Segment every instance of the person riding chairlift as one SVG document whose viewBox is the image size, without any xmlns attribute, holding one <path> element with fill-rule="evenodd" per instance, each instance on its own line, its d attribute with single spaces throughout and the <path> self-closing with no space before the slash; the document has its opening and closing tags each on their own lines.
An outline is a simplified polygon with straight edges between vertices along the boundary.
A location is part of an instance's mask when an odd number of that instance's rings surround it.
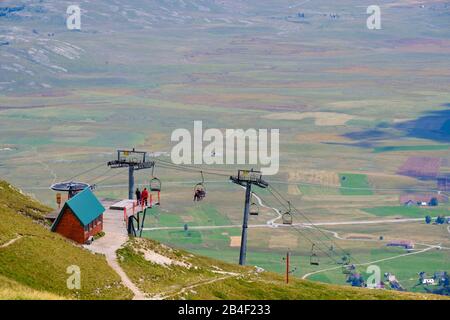
<svg viewBox="0 0 450 320">
<path fill-rule="evenodd" d="M 193 201 L 201 201 L 206 195 L 206 191 L 203 189 L 197 189 L 195 192 Z"/>
</svg>

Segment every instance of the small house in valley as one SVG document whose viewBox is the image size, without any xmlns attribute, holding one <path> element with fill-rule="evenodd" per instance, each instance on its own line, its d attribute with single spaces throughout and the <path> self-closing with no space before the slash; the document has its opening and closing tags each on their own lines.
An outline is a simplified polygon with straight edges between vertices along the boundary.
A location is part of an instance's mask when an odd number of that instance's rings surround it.
<svg viewBox="0 0 450 320">
<path fill-rule="evenodd" d="M 93 193 L 90 188 L 87 188 L 76 195 L 65 203 L 59 214 L 53 224 L 51 230 L 60 234 L 63 236 L 81 244 L 85 243 L 92 237 L 103 231 L 103 214 L 105 209 L 98 199 Z"/>
</svg>

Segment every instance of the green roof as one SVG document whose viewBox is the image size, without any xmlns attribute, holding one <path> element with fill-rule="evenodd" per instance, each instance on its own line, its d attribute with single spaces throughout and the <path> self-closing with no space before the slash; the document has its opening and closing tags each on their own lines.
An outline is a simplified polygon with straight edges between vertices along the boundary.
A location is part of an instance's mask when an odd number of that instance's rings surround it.
<svg viewBox="0 0 450 320">
<path fill-rule="evenodd" d="M 66 202 L 52 228 L 53 230 L 58 223 L 66 207 L 68 206 L 84 227 L 100 216 L 106 210 L 97 198 L 93 193 L 90 188 L 86 188 L 86 189 L 76 195 Z"/>
</svg>

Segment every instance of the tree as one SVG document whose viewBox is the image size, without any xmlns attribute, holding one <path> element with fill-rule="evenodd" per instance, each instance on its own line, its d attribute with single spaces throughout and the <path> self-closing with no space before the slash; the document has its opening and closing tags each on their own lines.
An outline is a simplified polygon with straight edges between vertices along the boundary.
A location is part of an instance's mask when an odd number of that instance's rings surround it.
<svg viewBox="0 0 450 320">
<path fill-rule="evenodd" d="M 434 197 L 430 199 L 429 206 L 438 206 L 438 199 L 435 197 Z"/>
<path fill-rule="evenodd" d="M 442 216 L 438 216 L 436 219 L 436 223 L 439 224 L 444 224 L 445 222 L 445 217 Z"/>
</svg>

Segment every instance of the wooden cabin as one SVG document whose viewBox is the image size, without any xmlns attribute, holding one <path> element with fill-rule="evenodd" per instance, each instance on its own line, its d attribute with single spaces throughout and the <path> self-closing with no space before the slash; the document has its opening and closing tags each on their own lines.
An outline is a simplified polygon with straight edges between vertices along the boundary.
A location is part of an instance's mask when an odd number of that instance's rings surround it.
<svg viewBox="0 0 450 320">
<path fill-rule="evenodd" d="M 90 238 L 100 233 L 103 229 L 103 214 L 105 209 L 98 199 L 93 193 L 89 187 L 77 194 L 65 203 L 59 214 L 53 224 L 51 230 L 60 234 L 80 244 L 85 244 Z"/>
</svg>

